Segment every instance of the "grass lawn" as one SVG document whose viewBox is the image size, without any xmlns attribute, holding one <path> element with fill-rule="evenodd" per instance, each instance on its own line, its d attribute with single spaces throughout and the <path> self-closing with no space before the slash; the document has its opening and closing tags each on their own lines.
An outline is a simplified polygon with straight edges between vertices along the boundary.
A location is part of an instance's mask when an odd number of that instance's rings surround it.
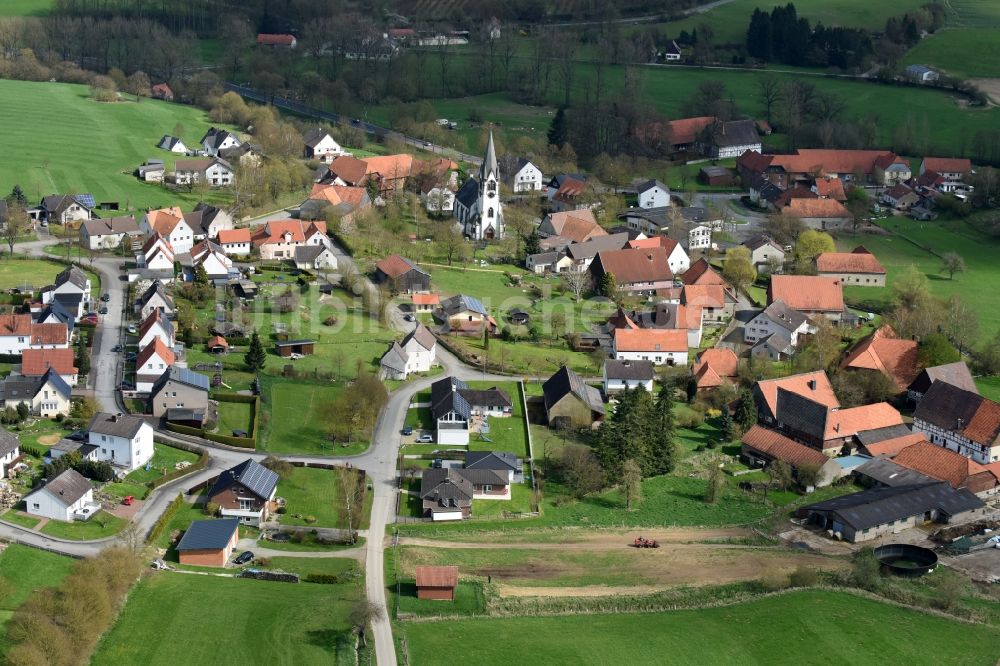
<svg viewBox="0 0 1000 666">
<path fill-rule="evenodd" d="M 314 453 L 328 455 L 341 455 L 361 452 L 368 447 L 368 442 L 356 442 L 348 446 L 334 444 L 329 438 L 332 427 L 330 422 L 331 414 L 330 407 L 339 392 L 344 390 L 342 385 L 312 383 L 261 376 L 262 391 L 267 397 L 263 406 L 268 415 L 266 428 L 258 433 L 258 448 L 263 451 L 282 453 Z"/>
<path fill-rule="evenodd" d="M 87 521 L 76 521 L 68 522 L 51 520 L 42 527 L 41 532 L 53 537 L 70 540 L 91 540 L 104 538 L 116 534 L 124 528 L 127 523 L 124 519 L 111 515 L 104 511 L 100 511 Z"/>
<path fill-rule="evenodd" d="M 1000 6 L 992 0 L 952 0 L 946 5 L 950 10 L 948 17 L 948 26 L 970 28 L 1000 27 Z"/>
<path fill-rule="evenodd" d="M 531 490 L 530 485 L 522 483 L 511 486 L 511 500 L 489 500 L 483 499 L 473 500 L 472 514 L 478 518 L 503 518 L 506 513 L 526 513 L 531 511 Z"/>
<path fill-rule="evenodd" d="M 726 607 L 656 613 L 489 619 L 468 619 L 404 624 L 410 664 L 450 664 L 457 652 L 479 664 L 538 663 L 604 664 L 618 662 L 624 654 L 630 664 L 706 664 L 717 663 L 784 664 L 872 663 L 874 656 L 890 652 L 899 663 L 926 664 L 993 664 L 1000 632 L 988 626 L 966 624 L 838 592 L 814 590 L 793 592 Z M 517 636 L 500 655 L 495 648 L 495 636 Z"/>
<path fill-rule="evenodd" d="M 342 576 L 346 579 L 360 575 L 357 561 L 349 558 L 320 558 L 270 557 L 266 568 L 277 569 L 298 574 L 303 577 L 310 574 L 330 574 Z"/>
<path fill-rule="evenodd" d="M 6 646 L 5 633 L 5 625 L 17 608 L 32 594 L 41 589 L 58 585 L 68 573 L 75 559 L 18 544 L 9 544 L 0 554 L 0 578 L 8 591 L 0 597 L 0 661 L 3 661 L 2 654 Z"/>
<path fill-rule="evenodd" d="M 162 135 L 171 133 L 178 124 L 184 126 L 183 141 L 194 146 L 210 125 L 206 113 L 196 107 L 145 99 L 140 102 L 126 101 L 110 104 L 93 102 L 85 85 L 0 80 L 0 97 L 6 101 L 0 108 L 0 123 L 5 129 L 0 145 L 6 158 L 0 168 L 0 182 L 20 184 L 31 202 L 52 193 L 92 193 L 98 201 L 118 201 L 123 211 L 174 205 L 192 205 L 205 196 L 210 203 L 225 203 L 230 198 L 224 192 L 192 193 L 172 192 L 158 185 L 143 183 L 131 175 L 135 167 L 151 157 L 166 158 L 169 165 L 176 157 L 155 147 Z M 15 5 L 43 5 L 39 0 L 15 0 Z"/>
<path fill-rule="evenodd" d="M 187 529 L 192 521 L 210 519 L 210 516 L 205 514 L 201 506 L 197 506 L 193 504 L 184 503 L 174 515 L 171 519 L 154 544 L 156 547 L 167 549 L 172 545 L 172 534 L 179 531 L 181 532 Z M 176 561 L 176 556 L 172 558 Z"/>
<path fill-rule="evenodd" d="M 415 429 L 422 429 L 430 431 L 434 429 L 434 421 L 429 407 L 409 408 L 406 416 L 405 425 L 413 427 Z"/>
<path fill-rule="evenodd" d="M 133 484 L 145 484 L 167 474 L 175 471 L 175 465 L 180 462 L 194 463 L 198 458 L 197 454 L 158 443 L 154 443 L 154 455 L 149 464 L 150 470 L 146 470 L 145 466 L 138 468 L 130 473 L 125 477 L 126 481 Z"/>
<path fill-rule="evenodd" d="M 345 635 L 349 630 L 348 614 L 352 604 L 360 596 L 361 586 L 353 582 L 341 585 L 295 584 L 162 572 L 145 576 L 132 591 L 116 625 L 102 640 L 91 663 L 97 665 L 140 663 L 148 666 L 177 664 L 179 648 L 201 663 L 220 662 L 234 663 L 299 664 L 335 663 L 353 653 Z M 211 618 L 205 615 L 205 608 L 212 608 Z"/>
<path fill-rule="evenodd" d="M 16 508 L 10 509 L 2 515 L 3 520 L 20 526 L 29 529 L 34 529 L 41 519 L 36 517 L 19 513 Z"/>
<path fill-rule="evenodd" d="M 906 239 L 897 235 L 879 236 L 874 235 L 844 236 L 838 240 L 838 249 L 848 250 L 860 244 L 872 251 L 887 270 L 887 288 L 845 287 L 845 298 L 851 305 L 866 309 L 883 310 L 891 300 L 891 285 L 912 264 L 928 277 L 931 292 L 944 299 L 956 293 L 979 313 L 981 337 L 989 339 L 1000 326 L 1000 278 L 995 269 L 995 257 L 1000 248 L 1000 241 L 985 235 L 963 220 L 940 220 L 932 222 L 918 222 L 904 218 L 892 218 L 879 224 L 892 232 L 905 234 Z M 941 271 L 943 261 L 925 248 L 931 248 L 940 255 L 952 251 L 963 257 L 967 271 L 956 275 L 953 280 Z"/>
<path fill-rule="evenodd" d="M 53 0 L 4 0 L 0 5 L 0 16 L 35 16 L 47 14 L 52 8 L 53 4 Z"/>
<path fill-rule="evenodd" d="M 510 451 L 525 459 L 530 458 L 525 427 L 526 422 L 521 400 L 518 384 L 514 382 L 490 382 L 474 381 L 468 383 L 471 389 L 485 389 L 496 387 L 505 392 L 510 398 L 513 404 L 511 417 L 489 417 L 489 432 L 486 436 L 490 441 L 479 440 L 478 435 L 470 435 L 469 450 L 480 451 Z"/>
<path fill-rule="evenodd" d="M 944 29 L 918 42 L 903 58 L 903 65 L 922 64 L 937 67 L 954 76 L 962 78 L 986 78 L 1000 76 L 1000 36 L 996 27 L 992 28 L 976 28 Z"/>
<path fill-rule="evenodd" d="M 50 447 L 73 431 L 57 421 L 45 419 L 36 419 L 29 425 L 25 425 L 16 433 L 22 445 L 37 449 L 43 453 L 48 451 Z"/>
<path fill-rule="evenodd" d="M 507 273 L 530 276 L 525 269 L 506 265 L 502 268 L 474 268 L 467 269 L 434 265 L 420 264 L 421 268 L 430 273 L 433 286 L 447 296 L 461 294 L 466 294 L 478 298 L 492 311 L 506 304 L 508 308 L 514 305 L 525 308 L 531 305 L 529 284 L 541 280 L 531 277 L 525 277 L 521 286 L 513 286 L 508 278 Z"/>
<path fill-rule="evenodd" d="M 0 265 L 0 290 L 4 291 L 13 288 L 38 290 L 52 283 L 57 274 L 66 269 L 66 265 L 43 259 L 27 259 L 16 256 L 12 259 L 5 256 Z M 100 281 L 98 276 L 90 271 L 86 271 L 92 282 L 92 292 L 98 296 L 100 289 Z M 3 84 L 8 82 L 0 80 L 0 96 L 2 96 Z"/>
<path fill-rule="evenodd" d="M 488 362 L 491 368 L 496 368 L 505 373 L 530 376 L 549 376 L 563 365 L 567 365 L 576 372 L 584 377 L 599 375 L 602 367 L 589 353 L 571 351 L 564 340 L 543 339 L 537 342 L 528 341 L 510 342 L 497 338 L 490 339 L 488 351 L 484 349 L 483 339 L 457 336 L 450 336 L 449 343 L 464 351 L 466 355 L 475 357 L 477 366 L 481 365 L 484 353 L 488 355 Z"/>
<path fill-rule="evenodd" d="M 231 435 L 234 431 L 239 430 L 249 433 L 251 432 L 253 413 L 253 403 L 228 402 L 218 401 L 218 423 L 217 432 L 224 435 Z"/>
<path fill-rule="evenodd" d="M 1000 377 L 980 377 L 975 379 L 976 385 L 979 390 L 980 394 L 992 400 L 1000 402 Z"/>
<path fill-rule="evenodd" d="M 339 527 L 342 523 L 339 507 L 342 503 L 343 496 L 334 471 L 316 468 L 295 467 L 289 478 L 279 481 L 278 494 L 286 500 L 287 513 L 279 516 L 280 523 L 288 525 L 314 525 L 320 527 Z M 305 515 L 316 518 L 311 522 L 305 520 Z M 297 519 L 293 514 L 302 515 Z"/>
<path fill-rule="evenodd" d="M 460 580 L 455 595 L 455 601 L 425 600 L 417 598 L 414 574 L 411 570 L 398 572 L 398 581 L 399 585 L 398 604 L 399 615 L 422 615 L 427 616 L 482 613 L 485 608 L 485 600 L 482 585 L 476 582 Z M 384 566 L 386 585 L 387 611 L 395 616 L 397 600 L 397 582 L 396 555 L 394 549 L 386 549 L 384 553 Z"/>
</svg>

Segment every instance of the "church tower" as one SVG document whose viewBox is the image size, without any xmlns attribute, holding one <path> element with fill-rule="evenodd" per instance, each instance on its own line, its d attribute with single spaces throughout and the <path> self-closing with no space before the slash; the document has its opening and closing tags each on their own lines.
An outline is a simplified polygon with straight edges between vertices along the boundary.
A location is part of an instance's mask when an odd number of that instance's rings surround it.
<svg viewBox="0 0 1000 666">
<path fill-rule="evenodd" d="M 485 155 L 479 176 L 479 186 L 478 215 L 474 222 L 474 228 L 469 235 L 478 240 L 502 239 L 505 232 L 499 186 L 499 172 L 492 131 L 489 136 Z"/>
</svg>

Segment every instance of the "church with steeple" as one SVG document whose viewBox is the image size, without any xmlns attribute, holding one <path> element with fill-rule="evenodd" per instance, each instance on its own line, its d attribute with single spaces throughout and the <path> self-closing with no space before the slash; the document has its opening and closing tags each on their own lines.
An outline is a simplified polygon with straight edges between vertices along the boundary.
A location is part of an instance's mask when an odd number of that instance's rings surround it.
<svg viewBox="0 0 1000 666">
<path fill-rule="evenodd" d="M 478 178 L 471 177 L 456 194 L 455 214 L 466 236 L 474 240 L 491 240 L 504 238 L 505 229 L 499 187 L 500 177 L 492 132 L 490 132 L 485 155 Z"/>
</svg>

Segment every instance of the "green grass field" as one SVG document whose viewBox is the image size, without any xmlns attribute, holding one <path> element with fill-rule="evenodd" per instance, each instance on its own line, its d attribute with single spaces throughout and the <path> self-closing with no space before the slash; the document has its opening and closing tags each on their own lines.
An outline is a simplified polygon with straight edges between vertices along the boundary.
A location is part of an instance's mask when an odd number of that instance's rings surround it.
<svg viewBox="0 0 1000 666">
<path fill-rule="evenodd" d="M 212 518 L 206 515 L 202 507 L 192 504 L 184 503 L 174 515 L 161 533 L 160 537 L 156 541 L 154 545 L 158 548 L 169 548 L 172 544 L 172 534 L 176 532 L 184 532 L 190 525 L 192 521 L 199 520 L 206 520 Z M 173 553 L 172 559 L 176 562 L 176 553 Z"/>
<path fill-rule="evenodd" d="M 1000 377 L 980 377 L 975 379 L 976 385 L 981 395 L 995 401 L 1000 402 Z"/>
<path fill-rule="evenodd" d="M 877 31 L 882 31 L 888 18 L 925 5 L 924 0 L 901 0 L 890 3 L 866 2 L 862 0 L 799 0 L 794 3 L 800 18 L 808 18 L 812 27 L 821 22 L 826 27 L 866 28 Z M 733 0 L 702 14 L 678 21 L 656 25 L 672 38 L 676 38 L 682 30 L 692 31 L 702 24 L 710 25 L 714 32 L 713 43 L 745 43 L 747 27 L 754 9 L 759 8 L 769 11 L 774 6 L 788 4 L 774 0 L 768 1 L 754 0 Z M 644 24 L 633 29 L 644 30 Z"/>
<path fill-rule="evenodd" d="M 884 309 L 892 297 L 891 286 L 896 278 L 913 265 L 928 276 L 931 292 L 944 299 L 956 293 L 979 312 L 981 338 L 990 338 L 1000 327 L 1000 280 L 995 269 L 995 256 L 1000 247 L 1000 242 L 980 232 L 964 220 L 940 220 L 933 222 L 919 222 L 905 218 L 892 218 L 879 224 L 888 230 L 906 236 L 886 235 L 844 236 L 838 240 L 838 247 L 846 251 L 860 244 L 872 251 L 887 270 L 887 289 L 856 287 L 845 288 L 845 298 L 851 304 L 864 308 L 869 305 L 876 309 Z M 942 270 L 942 259 L 924 248 L 929 248 L 939 254 L 955 252 L 964 258 L 967 270 L 951 280 Z"/>
<path fill-rule="evenodd" d="M 20 510 L 16 507 L 8 510 L 2 516 L 3 520 L 20 526 L 29 529 L 34 529 L 41 520 L 40 518 L 17 512 Z M 24 508 L 23 502 L 16 506 Z"/>
<path fill-rule="evenodd" d="M 989 27 L 1000 28 L 1000 6 L 993 0 L 950 0 L 946 5 L 950 10 L 948 17 L 948 25 L 963 28 L 985 28 Z"/>
<path fill-rule="evenodd" d="M 913 664 L 994 664 L 1000 632 L 990 627 L 962 623 L 842 593 L 823 591 L 799 591 L 725 607 L 656 613 L 491 619 L 466 619 L 404 624 L 410 664 L 450 664 L 457 652 L 478 664 L 541 663 L 606 664 L 626 661 L 630 664 L 787 664 L 874 663 L 890 653 L 894 662 Z M 498 652 L 495 641 L 497 636 L 517 637 Z"/>
<path fill-rule="evenodd" d="M 335 663 L 354 652 L 344 635 L 350 629 L 347 615 L 361 588 L 354 582 L 341 585 L 295 584 L 168 573 L 146 575 L 132 591 L 116 625 L 102 640 L 91 663 L 96 666 L 129 663 L 172 666 L 178 663 L 256 663 L 281 665 Z"/>
<path fill-rule="evenodd" d="M 253 408 L 253 403 L 224 402 L 220 401 L 218 404 L 218 425 L 217 430 L 220 434 L 227 435 L 231 435 L 234 431 L 239 430 L 250 433 L 252 428 Z"/>
<path fill-rule="evenodd" d="M 92 540 L 105 538 L 118 533 L 127 525 L 125 520 L 104 511 L 99 511 L 87 521 L 76 521 L 68 522 L 51 520 L 42 527 L 41 533 L 58 538 L 70 540 Z"/>
<path fill-rule="evenodd" d="M 124 210 L 173 205 L 190 206 L 200 200 L 197 193 L 173 193 L 157 185 L 141 183 L 131 174 L 135 167 L 151 156 L 171 160 L 175 157 L 155 147 L 163 134 L 172 134 L 176 125 L 182 125 L 184 143 L 195 145 L 209 125 L 206 113 L 194 107 L 145 99 L 140 102 L 98 103 L 89 99 L 87 86 L 2 80 L 0 84 L 0 123 L 5 129 L 0 138 L 0 151 L 6 156 L 0 168 L 0 181 L 8 185 L 20 184 L 33 204 L 49 193 L 93 193 L 97 201 L 118 201 Z M 226 195 L 209 192 L 208 201 L 223 201 Z M 14 5 L 45 4 L 38 1 L 17 0 Z"/>
<path fill-rule="evenodd" d="M 128 483 L 144 484 L 168 473 L 174 472 L 176 464 L 180 462 L 194 463 L 198 458 L 197 454 L 158 443 L 154 443 L 154 455 L 150 462 L 150 468 L 147 472 L 144 465 L 125 476 Z"/>
<path fill-rule="evenodd" d="M 987 78 L 1000 76 L 1000 35 L 997 28 L 964 28 L 962 29 L 944 29 L 920 41 L 915 47 L 908 51 L 903 60 L 903 65 L 924 64 L 938 68 L 954 76 L 965 78 Z"/>
<path fill-rule="evenodd" d="M 19 257 L 12 259 L 4 257 L 0 264 L 0 290 L 33 288 L 37 290 L 52 283 L 57 274 L 66 269 L 66 265 L 42 259 L 27 259 Z M 100 281 L 98 276 L 92 272 L 86 271 L 92 282 L 92 292 L 98 296 L 100 289 Z M 3 81 L 0 81 L 1 90 Z"/>
<path fill-rule="evenodd" d="M 35 16 L 47 14 L 51 9 L 53 5 L 53 0 L 2 0 L 0 3 L 0 17 L 23 16 Z"/>
<path fill-rule="evenodd" d="M 331 405 L 339 393 L 345 389 L 340 385 L 318 384 L 267 377 L 262 379 L 262 388 L 269 397 L 265 405 L 269 413 L 266 433 L 258 433 L 258 446 L 260 450 L 281 453 L 320 453 L 328 455 L 358 453 L 367 448 L 368 442 L 356 442 L 349 446 L 335 445 L 329 438 L 331 430 Z"/>
<path fill-rule="evenodd" d="M 68 573 L 75 560 L 71 558 L 17 544 L 9 544 L 0 554 L 0 578 L 6 588 L 10 585 L 8 592 L 0 596 L 0 661 L 4 661 L 2 655 L 6 646 L 5 626 L 15 610 L 32 594 L 41 589 L 58 585 Z"/>
<path fill-rule="evenodd" d="M 287 513 L 280 516 L 280 523 L 290 525 L 313 525 L 327 527 L 338 527 L 342 525 L 339 509 L 342 495 L 335 473 L 330 470 L 315 468 L 295 467 L 289 478 L 279 481 L 278 494 L 286 500 Z M 310 522 L 305 520 L 305 516 L 315 517 L 316 521 Z M 292 515 L 297 513 L 303 517 L 297 518 Z"/>
</svg>

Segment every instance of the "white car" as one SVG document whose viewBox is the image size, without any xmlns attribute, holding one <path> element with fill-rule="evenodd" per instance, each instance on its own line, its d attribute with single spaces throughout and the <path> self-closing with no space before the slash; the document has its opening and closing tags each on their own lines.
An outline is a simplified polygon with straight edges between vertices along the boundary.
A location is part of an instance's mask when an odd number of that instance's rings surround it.
<svg viewBox="0 0 1000 666">
<path fill-rule="evenodd" d="M 416 443 L 434 443 L 434 436 L 428 433 L 425 433 L 418 436 L 415 440 Z"/>
</svg>

